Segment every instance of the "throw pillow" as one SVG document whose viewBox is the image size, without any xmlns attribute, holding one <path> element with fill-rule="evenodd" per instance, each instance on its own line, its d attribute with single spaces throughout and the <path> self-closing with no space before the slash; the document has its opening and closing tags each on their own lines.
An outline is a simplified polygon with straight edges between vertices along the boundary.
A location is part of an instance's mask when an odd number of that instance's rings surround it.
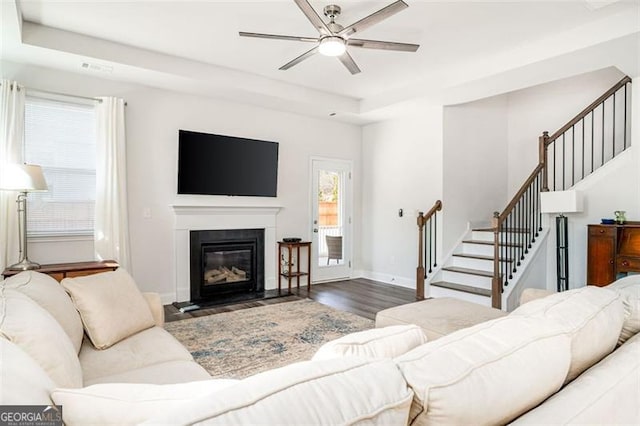
<svg viewBox="0 0 640 426">
<path fill-rule="evenodd" d="M 79 389 L 54 389 L 50 396 L 56 404 L 63 406 L 63 421 L 68 426 L 79 425 L 98 424 L 136 425 L 166 410 L 171 410 L 192 399 L 214 392 L 222 390 L 239 382 L 238 380 L 220 379 L 164 385 L 120 383 L 98 384 Z"/>
<path fill-rule="evenodd" d="M 640 332 L 640 275 L 632 275 L 618 280 L 606 287 L 606 288 L 614 291 L 620 295 L 623 303 L 625 313 L 625 317 L 621 333 L 618 339 L 618 345 L 622 344 L 634 335 Z"/>
<path fill-rule="evenodd" d="M 351 356 L 365 358 L 393 358 L 403 354 L 418 346 L 427 342 L 427 338 L 421 328 L 416 325 L 398 325 L 374 329 L 353 333 L 327 343 L 322 346 L 315 354 L 312 359 L 317 360 L 347 357 Z"/>
<path fill-rule="evenodd" d="M 94 346 L 99 349 L 104 349 L 140 331 L 154 326 L 155 322 L 145 298 L 138 289 L 132 277 L 124 269 L 120 268 L 118 270 L 74 278 L 66 278 L 62 280 L 62 284 L 69 294 L 80 314 L 86 332 Z"/>
<path fill-rule="evenodd" d="M 23 271 L 3 281 L 2 285 L 6 288 L 14 289 L 26 295 L 50 313 L 60 324 L 71 340 L 77 353 L 79 352 L 82 342 L 84 334 L 82 322 L 80 316 L 68 295 L 58 281 L 49 275 L 33 271 Z"/>
<path fill-rule="evenodd" d="M 0 336 L 7 339 L 25 352 L 45 371 L 57 386 L 72 387 L 81 387 L 83 383 L 82 372 L 78 356 L 70 339 L 57 321 L 42 307 L 25 295 L 17 291 L 0 287 Z M 2 369 L 6 368 L 0 355 L 0 362 Z"/>
</svg>

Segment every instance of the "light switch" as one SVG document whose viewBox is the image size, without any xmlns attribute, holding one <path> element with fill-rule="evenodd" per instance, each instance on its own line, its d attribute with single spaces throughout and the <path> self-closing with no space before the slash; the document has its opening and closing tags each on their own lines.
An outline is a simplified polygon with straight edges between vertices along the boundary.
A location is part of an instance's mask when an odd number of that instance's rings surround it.
<svg viewBox="0 0 640 426">
<path fill-rule="evenodd" d="M 143 218 L 150 218 L 152 217 L 152 213 L 150 208 L 149 207 L 145 207 L 143 210 Z"/>
</svg>

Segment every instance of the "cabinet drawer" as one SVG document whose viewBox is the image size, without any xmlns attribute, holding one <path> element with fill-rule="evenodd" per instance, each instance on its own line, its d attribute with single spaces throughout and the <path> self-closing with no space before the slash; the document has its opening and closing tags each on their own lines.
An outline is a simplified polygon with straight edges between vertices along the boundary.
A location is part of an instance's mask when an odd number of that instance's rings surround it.
<svg viewBox="0 0 640 426">
<path fill-rule="evenodd" d="M 615 237 L 617 232 L 617 228 L 615 227 L 603 226 L 589 226 L 589 236 Z"/>
<path fill-rule="evenodd" d="M 626 257 L 622 256 L 617 258 L 616 264 L 618 272 L 636 272 L 640 271 L 640 258 L 634 257 Z"/>
</svg>

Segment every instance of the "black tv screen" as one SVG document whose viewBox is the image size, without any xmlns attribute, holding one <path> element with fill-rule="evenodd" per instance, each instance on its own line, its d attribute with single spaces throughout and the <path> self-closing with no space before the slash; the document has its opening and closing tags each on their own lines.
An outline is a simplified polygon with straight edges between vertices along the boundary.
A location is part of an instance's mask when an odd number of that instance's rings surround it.
<svg viewBox="0 0 640 426">
<path fill-rule="evenodd" d="M 274 142 L 179 130 L 178 177 L 178 194 L 188 194 L 277 197 L 278 143 Z"/>
</svg>

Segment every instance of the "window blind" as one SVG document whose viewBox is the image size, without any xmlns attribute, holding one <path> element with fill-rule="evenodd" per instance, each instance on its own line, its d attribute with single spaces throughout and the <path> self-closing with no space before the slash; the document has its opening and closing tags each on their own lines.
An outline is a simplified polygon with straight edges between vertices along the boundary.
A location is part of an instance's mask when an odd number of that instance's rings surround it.
<svg viewBox="0 0 640 426">
<path fill-rule="evenodd" d="M 95 106 L 31 97 L 27 96 L 25 104 L 25 163 L 41 165 L 48 187 L 48 191 L 30 193 L 28 197 L 28 222 L 27 227 L 29 235 L 60 235 L 89 234 L 93 233 L 96 184 L 95 172 L 96 164 Z"/>
</svg>

